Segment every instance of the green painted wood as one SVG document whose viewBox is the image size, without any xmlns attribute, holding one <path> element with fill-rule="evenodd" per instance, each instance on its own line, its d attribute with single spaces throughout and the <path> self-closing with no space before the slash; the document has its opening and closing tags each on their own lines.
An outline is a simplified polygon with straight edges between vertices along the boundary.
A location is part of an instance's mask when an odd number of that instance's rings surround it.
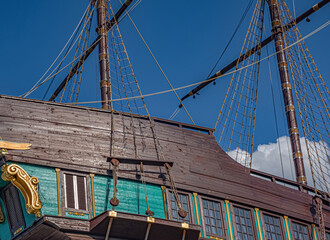
<svg viewBox="0 0 330 240">
<path fill-rule="evenodd" d="M 0 223 L 0 239 L 3 240 L 7 240 L 11 238 L 10 228 L 9 227 L 7 217 L 6 210 L 4 204 L 2 200 L 2 198 L 0 198 L 0 206 L 2 209 L 5 219 L 6 220 L 2 223 Z M 0 190 L 1 192 L 1 188 Z"/>
<path fill-rule="evenodd" d="M 81 219 L 90 219 L 89 214 L 85 214 L 81 215 L 72 214 L 72 212 L 66 211 L 65 214 L 66 217 L 69 217 Z"/>
<path fill-rule="evenodd" d="M 118 206 L 115 209 L 118 211 L 128 212 L 131 213 L 144 215 L 147 208 L 143 184 L 139 181 L 135 181 L 124 179 L 119 179 L 117 186 L 118 191 L 117 196 L 120 202 Z M 95 206 L 96 212 L 96 216 L 106 210 L 112 210 L 112 207 L 109 202 L 113 195 L 113 182 L 111 178 L 98 175 L 94 177 Z M 156 185 L 151 184 L 147 184 L 146 187 L 149 206 L 151 211 L 155 213 L 154 217 L 161 218 L 165 218 L 161 187 Z"/>
<path fill-rule="evenodd" d="M 4 182 L 0 176 L 0 188 L 2 188 L 6 186 L 9 182 L 5 181 Z"/>
</svg>

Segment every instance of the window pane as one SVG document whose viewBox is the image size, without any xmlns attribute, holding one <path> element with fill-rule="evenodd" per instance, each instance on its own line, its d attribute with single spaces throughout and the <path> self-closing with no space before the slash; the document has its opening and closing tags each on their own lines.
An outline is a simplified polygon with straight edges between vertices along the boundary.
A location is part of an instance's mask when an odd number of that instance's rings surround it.
<svg viewBox="0 0 330 240">
<path fill-rule="evenodd" d="M 251 214 L 249 210 L 242 208 L 234 206 L 234 211 L 236 223 L 237 232 L 238 232 L 239 239 L 245 239 L 249 240 L 250 239 L 254 239 L 252 227 Z"/>
<path fill-rule="evenodd" d="M 221 237 L 223 236 L 223 227 L 220 207 L 220 203 L 211 200 L 205 199 L 202 200 L 204 216 L 204 220 L 206 227 L 206 233 L 209 234 L 215 235 Z"/>
<path fill-rule="evenodd" d="M 78 197 L 78 201 L 79 209 L 82 210 L 87 210 L 86 207 L 86 178 L 82 176 L 77 176 L 77 181 Z"/>
<path fill-rule="evenodd" d="M 326 233 L 326 240 L 330 240 L 330 233 Z"/>
<path fill-rule="evenodd" d="M 75 208 L 74 195 L 73 179 L 73 175 L 69 174 L 65 174 L 65 178 L 66 196 L 66 207 L 69 208 Z"/>
<path fill-rule="evenodd" d="M 189 203 L 189 196 L 186 194 L 178 193 L 178 197 L 182 207 L 187 213 L 187 215 L 185 218 L 185 222 L 190 223 L 190 213 L 189 208 L 190 210 Z M 170 193 L 170 202 L 172 217 L 172 219 L 181 222 L 183 222 L 183 220 L 178 214 L 179 207 L 178 206 L 173 193 L 171 191 Z"/>
<path fill-rule="evenodd" d="M 280 230 L 280 225 L 279 218 L 277 217 L 265 214 L 262 216 L 264 217 L 265 227 L 267 235 L 267 239 L 272 240 L 282 240 L 282 234 Z"/>
<path fill-rule="evenodd" d="M 294 236 L 295 240 L 309 240 L 310 238 L 308 232 L 308 230 L 307 225 L 301 224 L 300 223 L 292 222 L 293 232 L 294 230 Z"/>
</svg>

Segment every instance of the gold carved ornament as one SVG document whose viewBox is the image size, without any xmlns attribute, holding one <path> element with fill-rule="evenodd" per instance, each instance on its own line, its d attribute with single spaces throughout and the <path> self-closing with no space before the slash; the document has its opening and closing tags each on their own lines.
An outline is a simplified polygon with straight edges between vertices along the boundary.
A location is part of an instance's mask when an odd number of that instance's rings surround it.
<svg viewBox="0 0 330 240">
<path fill-rule="evenodd" d="M 4 181 L 10 181 L 14 186 L 18 188 L 24 197 L 27 211 L 30 214 L 35 214 L 37 218 L 41 216 L 40 211 L 42 205 L 37 190 L 37 186 L 39 181 L 38 178 L 29 176 L 25 170 L 19 166 L 15 164 L 8 165 L 7 164 L 2 167 L 2 172 L 3 172 L 1 176 Z"/>
<path fill-rule="evenodd" d="M 42 204 L 40 200 L 39 195 L 37 191 L 37 186 L 39 181 L 38 178 L 29 176 L 25 170 L 21 167 L 15 164 L 10 164 L 12 165 L 4 164 L 1 169 L 3 173 L 1 176 L 4 181 L 10 181 L 14 186 L 18 188 L 24 197 L 27 211 L 30 214 L 35 214 L 36 218 L 41 216 L 40 211 Z M 0 154 L 6 154 L 7 150 L 26 150 L 30 149 L 31 144 L 27 143 L 17 143 L 13 142 L 3 141 L 0 136 Z"/>
</svg>

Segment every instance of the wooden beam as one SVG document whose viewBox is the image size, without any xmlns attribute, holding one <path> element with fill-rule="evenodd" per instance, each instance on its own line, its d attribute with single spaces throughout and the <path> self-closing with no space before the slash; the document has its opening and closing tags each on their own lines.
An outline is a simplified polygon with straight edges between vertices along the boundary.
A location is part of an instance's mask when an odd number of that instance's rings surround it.
<svg viewBox="0 0 330 240">
<path fill-rule="evenodd" d="M 137 159 L 121 157 L 112 157 L 114 156 L 110 157 L 106 160 L 109 162 L 113 159 L 117 159 L 122 164 L 138 164 L 142 163 L 143 165 L 156 166 L 164 166 L 165 163 L 167 163 L 172 167 L 174 163 L 171 161 L 160 161 L 156 160 L 142 159 Z"/>
</svg>

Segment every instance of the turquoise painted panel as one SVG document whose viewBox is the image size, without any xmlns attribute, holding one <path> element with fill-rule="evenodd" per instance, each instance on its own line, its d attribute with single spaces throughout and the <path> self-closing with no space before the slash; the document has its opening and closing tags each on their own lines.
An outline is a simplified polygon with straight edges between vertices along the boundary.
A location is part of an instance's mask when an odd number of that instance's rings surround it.
<svg viewBox="0 0 330 240">
<path fill-rule="evenodd" d="M 55 168 L 51 168 L 42 166 L 27 164 L 19 163 L 18 165 L 20 166 L 31 176 L 37 177 L 39 179 L 38 190 L 39 195 L 42 203 L 41 215 L 57 215 L 58 213 L 57 200 L 57 196 L 56 173 L 54 169 Z"/>
<path fill-rule="evenodd" d="M 135 181 L 124 179 L 119 179 L 117 186 L 118 191 L 117 196 L 119 200 L 119 204 L 116 208 L 117 212 L 118 211 L 144 215 L 147 207 L 143 184 L 139 181 Z M 102 176 L 95 176 L 94 181 L 95 203 L 96 215 L 97 215 L 106 210 L 112 210 L 112 207 L 109 202 L 113 195 L 113 182 L 111 178 Z M 165 218 L 161 187 L 156 185 L 151 184 L 147 184 L 146 189 L 150 210 L 155 213 L 154 217 L 161 218 Z"/>
<path fill-rule="evenodd" d="M 75 214 L 71 212 L 66 211 L 65 214 L 66 217 L 69 217 L 81 219 L 89 219 L 89 214 L 85 214 L 81 215 Z"/>
<path fill-rule="evenodd" d="M 2 180 L 1 176 L 0 178 L 0 188 L 6 187 L 5 186 L 9 183 L 6 181 Z"/>
<path fill-rule="evenodd" d="M 0 199 L 0 206 L 3 212 L 5 218 L 5 222 L 1 223 L 0 224 L 0 239 L 2 240 L 6 240 L 11 238 L 11 236 L 9 227 L 7 219 L 6 210 L 3 202 L 1 198 Z"/>
<path fill-rule="evenodd" d="M 111 187 L 111 182 L 110 178 L 98 175 L 94 177 L 94 185 L 95 205 L 95 209 L 96 215 L 98 215 L 108 209 L 110 192 Z"/>
</svg>

